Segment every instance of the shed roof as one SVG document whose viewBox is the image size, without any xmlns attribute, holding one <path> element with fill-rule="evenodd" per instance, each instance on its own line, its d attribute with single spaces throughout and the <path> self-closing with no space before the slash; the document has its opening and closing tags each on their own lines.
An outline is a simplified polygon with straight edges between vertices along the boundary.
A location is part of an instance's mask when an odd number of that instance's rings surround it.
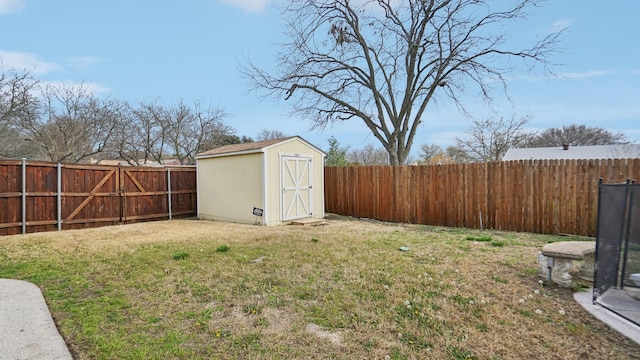
<svg viewBox="0 0 640 360">
<path fill-rule="evenodd" d="M 640 144 L 618 144 L 614 145 L 573 146 L 571 146 L 566 150 L 561 147 L 525 148 L 512 148 L 508 150 L 502 159 L 503 161 L 520 160 L 560 160 L 564 159 L 568 160 L 593 159 L 612 159 L 635 158 L 640 158 Z"/>
<path fill-rule="evenodd" d="M 267 149 L 273 146 L 295 140 L 299 140 L 323 154 L 324 152 L 299 136 L 293 136 L 284 138 L 273 139 L 255 142 L 228 145 L 216 148 L 200 153 L 195 156 L 196 159 L 200 159 L 213 157 L 237 155 L 255 153 L 263 152 Z"/>
</svg>

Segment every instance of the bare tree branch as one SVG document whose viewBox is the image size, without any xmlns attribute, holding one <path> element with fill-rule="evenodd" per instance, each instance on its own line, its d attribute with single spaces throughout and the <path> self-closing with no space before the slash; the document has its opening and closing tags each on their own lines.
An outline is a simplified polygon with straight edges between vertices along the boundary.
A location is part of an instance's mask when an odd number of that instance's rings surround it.
<svg viewBox="0 0 640 360">
<path fill-rule="evenodd" d="M 513 116 L 507 120 L 503 118 L 498 120 L 492 119 L 473 120 L 471 128 L 466 131 L 466 136 L 461 138 L 456 136 L 456 145 L 447 149 L 450 156 L 458 161 L 487 162 L 501 161 L 508 149 L 514 147 L 519 147 L 527 143 L 531 135 L 523 129 L 530 119 L 528 116 L 517 118 Z"/>
<path fill-rule="evenodd" d="M 538 64 L 546 66 L 548 57 L 557 45 L 560 33 L 550 34 L 528 48 L 511 48 L 504 25 L 526 18 L 528 9 L 537 5 L 534 0 L 521 0 L 509 7 L 505 3 L 485 0 L 427 0 L 389 1 L 314 0 L 310 1 L 289 1 L 283 8 L 289 42 L 282 44 L 276 72 L 270 73 L 251 63 L 240 69 L 255 88 L 265 90 L 267 96 L 293 100 L 292 112 L 308 118 L 314 128 L 323 128 L 337 121 L 359 118 L 388 153 L 390 164 L 403 164 L 407 158 L 428 105 L 439 96 L 449 97 L 464 111 L 460 95 L 471 87 L 477 88 L 484 99 L 490 102 L 495 85 L 505 90 L 505 74 L 516 69 L 516 62 L 500 60 L 519 59 L 530 70 Z"/>
<path fill-rule="evenodd" d="M 33 158 L 38 156 L 38 151 L 33 142 L 29 141 L 20 127 L 22 119 L 30 116 L 35 110 L 38 103 L 33 90 L 38 86 L 38 81 L 32 77 L 27 71 L 18 71 L 12 68 L 5 68 L 0 58 L 0 158 L 20 158 L 24 157 Z"/>
<path fill-rule="evenodd" d="M 585 125 L 579 125 L 573 124 L 559 128 L 550 128 L 537 133 L 526 146 L 529 147 L 559 147 L 565 144 L 575 146 L 603 145 L 616 144 L 623 144 L 628 143 L 626 136 L 620 132 L 612 132 L 600 127 L 589 127 Z"/>
<path fill-rule="evenodd" d="M 151 161 L 161 164 L 166 160 L 171 159 L 177 160 L 181 164 L 195 164 L 194 158 L 197 153 L 217 146 L 234 133 L 234 129 L 222 122 L 227 115 L 222 108 L 203 108 L 199 102 L 189 105 L 183 101 L 171 106 L 162 105 L 160 101 L 150 103 L 142 103 L 136 108 L 130 110 L 131 116 L 126 122 L 119 125 L 116 143 L 118 157 L 133 165 L 143 165 Z"/>
<path fill-rule="evenodd" d="M 113 134 L 121 112 L 121 104 L 114 100 L 99 100 L 82 84 L 72 86 L 59 86 L 47 85 L 40 89 L 40 101 L 37 105 L 37 110 L 24 115 L 20 119 L 20 126 L 22 130 L 32 143 L 36 145 L 46 160 L 57 162 L 80 162 L 104 151 Z"/>
<path fill-rule="evenodd" d="M 276 139 L 283 138 L 287 137 L 287 135 L 281 131 L 277 130 L 273 130 L 263 129 L 258 133 L 257 138 L 258 141 Z"/>
</svg>

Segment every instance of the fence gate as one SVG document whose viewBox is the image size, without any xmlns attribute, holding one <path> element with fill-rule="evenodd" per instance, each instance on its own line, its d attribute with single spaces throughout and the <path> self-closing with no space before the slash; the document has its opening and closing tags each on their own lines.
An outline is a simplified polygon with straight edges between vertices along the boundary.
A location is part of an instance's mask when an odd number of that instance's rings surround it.
<svg viewBox="0 0 640 360">
<path fill-rule="evenodd" d="M 119 192 L 120 176 L 118 168 L 107 168 L 97 167 L 88 172 L 85 167 L 68 165 L 61 169 L 61 190 L 64 196 L 61 200 L 62 224 L 63 229 L 82 228 L 87 223 L 98 223 L 102 225 L 114 224 L 121 221 Z"/>
<path fill-rule="evenodd" d="M 618 282 L 618 271 L 619 267 L 622 241 L 625 223 L 624 224 L 627 195 L 627 188 L 616 184 L 611 185 L 607 184 L 599 184 L 599 192 L 596 251 L 596 256 L 594 280 L 594 300 L 610 288 L 616 286 Z"/>
<path fill-rule="evenodd" d="M 120 176 L 121 222 L 152 219 L 157 218 L 167 218 L 169 210 L 168 209 L 167 193 L 168 185 L 168 173 L 164 169 L 160 170 L 152 168 L 134 168 L 120 167 Z"/>
<path fill-rule="evenodd" d="M 596 248 L 596 257 L 594 279 L 593 301 L 639 325 L 640 323 L 640 314 L 637 310 L 640 296 L 640 244 L 640 185 L 628 183 L 624 184 L 599 184 L 599 195 Z"/>
<path fill-rule="evenodd" d="M 68 209 L 63 217 L 65 226 L 76 223 L 77 224 L 89 222 L 110 223 L 124 223 L 132 221 L 167 217 L 167 171 L 155 169 L 126 167 L 107 169 L 96 169 L 89 173 L 84 174 L 85 188 L 92 188 L 88 193 L 76 193 L 64 191 L 65 197 L 73 197 L 77 200 L 63 202 L 63 209 Z M 68 183 L 69 187 L 76 186 L 76 183 Z M 92 211 L 82 211 L 86 208 Z M 75 171 L 71 167 L 68 171 Z M 72 177 L 77 179 L 77 175 Z"/>
<path fill-rule="evenodd" d="M 196 215 L 196 183 L 194 167 L 160 168 L 123 167 L 99 165 L 65 164 L 24 160 L 0 160 L 0 236 L 26 233 L 95 227 L 147 220 L 170 219 L 174 216 L 184 217 Z"/>
</svg>

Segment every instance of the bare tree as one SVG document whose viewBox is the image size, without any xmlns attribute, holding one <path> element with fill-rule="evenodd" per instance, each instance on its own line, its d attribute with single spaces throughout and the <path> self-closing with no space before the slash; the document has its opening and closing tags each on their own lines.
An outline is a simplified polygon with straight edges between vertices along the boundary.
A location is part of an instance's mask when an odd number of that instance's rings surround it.
<svg viewBox="0 0 640 360">
<path fill-rule="evenodd" d="M 120 158 L 132 165 L 142 165 L 151 161 L 161 163 L 168 158 L 176 159 L 182 164 L 193 164 L 195 153 L 225 144 L 254 141 L 246 136 L 240 138 L 234 135 L 235 130 L 222 122 L 227 114 L 220 108 L 203 108 L 197 101 L 191 107 L 182 101 L 172 106 L 164 106 L 160 102 L 144 103 L 135 108 L 126 103 L 110 99 L 98 99 L 84 84 L 68 86 L 40 85 L 25 72 L 21 73 L 14 70 L 4 70 L 0 64 L 0 157 L 28 157 L 59 162 L 82 162 L 91 157 L 102 158 Z"/>
<path fill-rule="evenodd" d="M 170 110 L 172 122 L 168 127 L 168 135 L 169 143 L 174 152 L 174 156 L 179 160 L 181 164 L 194 164 L 196 153 L 207 150 L 209 144 L 214 143 L 226 135 L 233 134 L 235 130 L 223 123 L 223 119 L 227 116 L 223 109 L 217 108 L 211 108 L 203 109 L 197 101 L 192 108 L 188 108 L 182 101 Z"/>
<path fill-rule="evenodd" d="M 41 102 L 38 106 L 38 110 L 20 118 L 20 126 L 31 142 L 37 146 L 44 159 L 56 162 L 80 162 L 86 160 L 91 156 L 98 154 L 105 149 L 113 133 L 121 111 L 121 104 L 114 100 L 98 100 L 85 85 L 81 84 L 70 86 L 58 86 L 48 85 L 41 89 Z"/>
<path fill-rule="evenodd" d="M 416 163 L 423 165 L 436 165 L 449 164 L 457 162 L 453 157 L 445 152 L 439 145 L 433 144 L 422 144 L 420 150 L 419 159 Z"/>
<path fill-rule="evenodd" d="M 287 136 L 286 134 L 281 131 L 277 130 L 273 130 L 263 129 L 258 133 L 257 140 L 259 141 L 275 139 L 286 138 Z"/>
<path fill-rule="evenodd" d="M 175 105 L 166 106 L 157 101 L 152 103 L 141 103 L 139 107 L 130 110 L 131 117 L 118 126 L 115 146 L 118 156 L 132 165 L 143 165 L 151 161 L 161 163 L 169 158 L 176 159 L 181 164 L 193 164 L 196 153 L 225 144 L 228 140 L 229 136 L 233 136 L 234 129 L 222 123 L 227 114 L 221 108 L 203 108 L 198 101 L 190 106 L 181 101 Z"/>
<path fill-rule="evenodd" d="M 439 165 L 456 163 L 456 162 L 452 157 L 448 155 L 443 152 L 440 152 L 435 155 L 428 160 L 426 164 L 429 165 Z"/>
<path fill-rule="evenodd" d="M 5 69 L 0 59 L 0 158 L 37 157 L 37 151 L 32 143 L 27 140 L 20 127 L 21 119 L 29 116 L 29 114 L 34 112 L 38 103 L 33 90 L 37 86 L 38 82 L 30 76 L 28 72 L 20 72 L 13 69 Z"/>
<path fill-rule="evenodd" d="M 531 140 L 527 143 L 527 147 L 552 147 L 561 146 L 565 144 L 576 146 L 601 145 L 618 144 L 629 143 L 625 135 L 620 132 L 612 132 L 600 127 L 589 127 L 585 125 L 574 125 L 564 126 L 561 128 L 550 128 L 542 131 L 534 135 Z"/>
<path fill-rule="evenodd" d="M 282 44 L 276 72 L 270 73 L 251 63 L 242 70 L 256 88 L 266 89 L 268 95 L 294 100 L 293 112 L 311 119 L 314 128 L 322 128 L 336 121 L 344 121 L 359 118 L 388 153 L 390 164 L 403 164 L 409 155 L 419 124 L 423 122 L 426 108 L 439 94 L 450 98 L 463 110 L 460 94 L 475 85 L 484 99 L 490 101 L 494 84 L 505 90 L 505 74 L 515 69 L 519 60 L 531 70 L 538 64 L 545 65 L 559 38 L 560 32 L 550 34 L 528 47 L 514 49 L 508 39 L 507 23 L 516 23 L 526 17 L 528 9 L 537 5 L 535 0 L 520 0 L 512 7 L 502 2 L 483 0 L 416 0 L 398 1 L 384 0 L 370 1 L 328 0 L 298 1 L 292 0 L 282 9 L 290 42 Z"/>
<path fill-rule="evenodd" d="M 38 82 L 30 76 L 28 72 L 19 72 L 12 68 L 6 70 L 0 59 L 0 123 L 5 124 L 15 122 L 15 119 L 20 117 L 34 103 L 33 90 Z"/>
<path fill-rule="evenodd" d="M 419 156 L 420 160 L 426 163 L 428 163 L 430 159 L 438 155 L 439 154 L 444 153 L 443 149 L 438 145 L 434 144 L 425 144 L 427 143 L 420 145 L 420 152 Z"/>
<path fill-rule="evenodd" d="M 465 150 L 456 146 L 448 146 L 445 151 L 445 155 L 449 158 L 455 163 L 460 163 L 473 162 L 476 160 L 470 156 Z"/>
<path fill-rule="evenodd" d="M 459 160 L 467 160 L 475 162 L 485 162 L 500 161 L 509 148 L 514 147 L 519 147 L 528 141 L 530 134 L 524 131 L 524 127 L 531 118 L 526 116 L 519 118 L 512 116 L 508 121 L 503 118 L 499 120 L 490 119 L 476 120 L 472 120 L 472 127 L 466 131 L 466 137 L 461 138 L 455 137 L 456 145 L 448 149 L 449 155 L 453 158 Z"/>
<path fill-rule="evenodd" d="M 380 148 L 375 148 L 373 144 L 368 144 L 362 149 L 357 149 L 351 150 L 347 152 L 347 161 L 349 164 L 362 165 L 368 166 L 371 165 L 389 165 L 389 159 L 388 155 L 384 149 Z"/>
<path fill-rule="evenodd" d="M 159 143 L 162 138 L 162 130 L 153 113 L 158 110 L 149 104 L 143 104 L 138 108 L 133 108 L 127 104 L 127 109 L 126 113 L 117 124 L 114 136 L 110 150 L 115 156 L 113 157 L 119 158 L 134 166 L 139 166 L 149 162 L 155 160 L 156 151 L 164 147 Z"/>
</svg>

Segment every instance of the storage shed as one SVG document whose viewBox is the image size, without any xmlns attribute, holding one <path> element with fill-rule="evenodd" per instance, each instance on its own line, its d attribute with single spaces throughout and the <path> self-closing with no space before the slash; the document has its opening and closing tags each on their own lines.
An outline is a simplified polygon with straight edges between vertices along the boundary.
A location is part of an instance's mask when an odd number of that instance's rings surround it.
<svg viewBox="0 0 640 360">
<path fill-rule="evenodd" d="M 197 212 L 200 219 L 267 225 L 277 225 L 307 219 L 324 219 L 324 152 L 298 136 L 284 138 L 248 143 L 228 145 L 207 151 L 196 155 L 197 181 Z"/>
</svg>

